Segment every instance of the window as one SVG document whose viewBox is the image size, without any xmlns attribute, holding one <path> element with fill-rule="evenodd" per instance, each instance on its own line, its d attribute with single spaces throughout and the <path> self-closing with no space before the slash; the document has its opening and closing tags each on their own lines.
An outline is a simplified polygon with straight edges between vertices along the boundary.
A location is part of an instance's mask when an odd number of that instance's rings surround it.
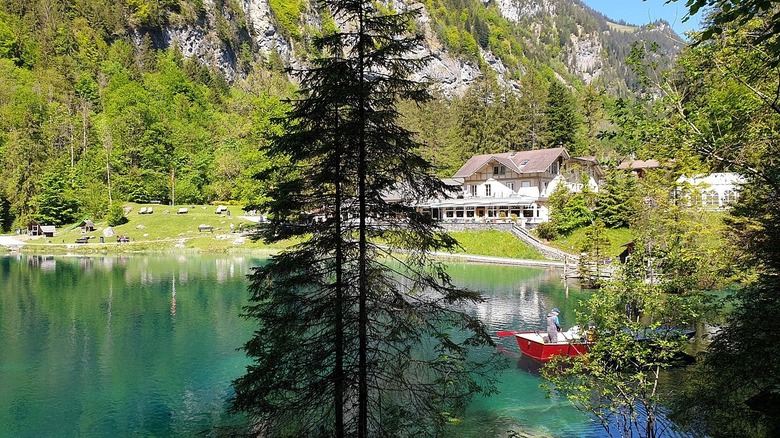
<svg viewBox="0 0 780 438">
<path fill-rule="evenodd" d="M 724 205 L 731 204 L 737 201 L 738 199 L 738 194 L 736 191 L 729 189 L 724 192 L 723 197 L 723 201 Z"/>
<path fill-rule="evenodd" d="M 494 166 L 493 169 L 493 175 L 504 175 L 506 174 L 506 170 L 505 166 L 501 165 L 502 166 Z"/>
<path fill-rule="evenodd" d="M 471 196 L 477 196 L 477 186 L 475 185 L 471 185 L 470 188 L 470 192 Z"/>
<path fill-rule="evenodd" d="M 485 192 L 487 197 L 488 197 L 492 195 L 491 186 L 490 184 L 485 184 Z"/>
<path fill-rule="evenodd" d="M 529 181 L 521 181 L 521 187 L 529 187 L 531 186 L 531 182 Z"/>
<path fill-rule="evenodd" d="M 523 160 L 520 164 L 520 166 L 524 166 L 524 165 L 528 164 L 529 160 L 525 159 L 527 160 Z"/>
<path fill-rule="evenodd" d="M 719 196 L 717 192 L 713 191 L 706 191 L 702 195 L 703 204 L 708 207 L 719 207 Z"/>
<path fill-rule="evenodd" d="M 514 191 L 514 182 L 509 182 L 508 184 L 507 182 L 507 188 L 508 186 L 509 190 Z"/>
<path fill-rule="evenodd" d="M 556 160 L 550 167 L 550 172 L 553 174 L 558 174 L 559 172 L 559 164 Z"/>
</svg>

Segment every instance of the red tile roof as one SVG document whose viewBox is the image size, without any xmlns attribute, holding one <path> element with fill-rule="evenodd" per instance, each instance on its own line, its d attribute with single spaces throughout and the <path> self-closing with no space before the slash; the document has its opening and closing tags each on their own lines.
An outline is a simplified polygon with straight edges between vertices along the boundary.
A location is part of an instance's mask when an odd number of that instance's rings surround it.
<svg viewBox="0 0 780 438">
<path fill-rule="evenodd" d="M 617 169 L 623 169 L 621 170 L 632 169 L 646 169 L 657 168 L 661 167 L 659 161 L 652 159 L 648 160 L 629 160 L 621 162 Z"/>
</svg>

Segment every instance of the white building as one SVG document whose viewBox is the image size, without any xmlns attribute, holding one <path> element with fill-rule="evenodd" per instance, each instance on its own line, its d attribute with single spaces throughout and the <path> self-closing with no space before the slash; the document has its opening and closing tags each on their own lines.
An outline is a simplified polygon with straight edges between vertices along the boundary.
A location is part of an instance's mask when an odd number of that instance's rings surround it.
<svg viewBox="0 0 780 438">
<path fill-rule="evenodd" d="M 604 175 L 594 157 L 571 158 L 564 148 L 477 155 L 472 157 L 446 182 L 453 188 L 451 198 L 431 200 L 419 205 L 422 210 L 443 221 L 475 222 L 480 221 L 497 221 L 516 218 L 521 226 L 538 224 L 549 220 L 548 196 L 553 192 L 558 184 L 566 184 L 571 191 L 579 192 L 587 185 L 592 191 L 598 191 L 598 186 Z"/>
<path fill-rule="evenodd" d="M 704 207 L 708 209 L 722 209 L 737 201 L 739 196 L 740 186 L 745 183 L 745 179 L 737 173 L 713 173 L 706 175 L 699 175 L 692 177 L 681 176 L 677 181 L 680 185 L 686 183 L 696 188 L 701 197 L 701 202 Z"/>
</svg>

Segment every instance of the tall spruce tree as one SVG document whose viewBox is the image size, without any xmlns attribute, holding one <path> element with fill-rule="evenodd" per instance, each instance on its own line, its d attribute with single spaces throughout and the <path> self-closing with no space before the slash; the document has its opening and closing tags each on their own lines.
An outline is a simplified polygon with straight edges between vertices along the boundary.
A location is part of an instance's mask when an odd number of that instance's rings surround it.
<svg viewBox="0 0 780 438">
<path fill-rule="evenodd" d="M 398 436 L 439 434 L 473 394 L 494 389 L 488 373 L 492 361 L 480 363 L 469 358 L 469 348 L 493 344 L 480 321 L 463 311 L 461 305 L 481 301 L 480 294 L 454 287 L 442 264 L 430 258 L 431 251 L 452 249 L 457 243 L 437 227 L 430 217 L 414 211 L 411 201 L 444 195 L 444 185 L 432 175 L 431 165 L 413 152 L 418 146 L 411 133 L 398 125 L 397 100 L 423 101 L 427 96 L 424 85 L 406 78 L 427 60 L 409 55 L 419 41 L 405 33 L 416 11 L 380 14 L 373 2 L 362 0 L 328 0 L 323 2 L 341 28 L 314 40 L 321 57 L 312 60 L 309 68 L 301 72 L 302 91 L 284 120 L 286 132 L 274 140 L 268 152 L 283 164 L 274 168 L 280 179 L 270 190 L 271 199 L 264 206 L 274 218 L 264 235 L 269 242 L 303 235 L 302 242 L 275 257 L 251 274 L 251 298 L 245 314 L 259 325 L 244 349 L 253 360 L 245 375 L 234 382 L 233 409 L 249 414 L 252 431 L 267 436 Z M 389 194 L 401 202 L 387 202 Z"/>
<path fill-rule="evenodd" d="M 531 70 L 521 78 L 520 87 L 520 95 L 519 100 L 520 112 L 519 116 L 525 129 L 522 137 L 525 143 L 524 149 L 529 150 L 533 150 L 541 148 L 543 131 L 546 124 L 545 103 L 547 101 L 548 85 L 544 77 L 538 72 Z"/>
<path fill-rule="evenodd" d="M 573 154 L 577 154 L 579 132 L 581 128 L 581 122 L 575 99 L 566 87 L 561 83 L 557 81 L 553 81 L 549 88 L 547 100 L 547 105 L 545 110 L 546 122 L 545 136 L 547 147 L 565 147 Z"/>
<path fill-rule="evenodd" d="M 632 223 L 633 219 L 640 207 L 641 200 L 639 194 L 637 177 L 633 174 L 615 170 L 607 173 L 605 187 L 598 192 L 597 203 L 595 213 L 597 217 L 603 221 L 606 227 L 613 228 L 629 227 Z"/>
</svg>

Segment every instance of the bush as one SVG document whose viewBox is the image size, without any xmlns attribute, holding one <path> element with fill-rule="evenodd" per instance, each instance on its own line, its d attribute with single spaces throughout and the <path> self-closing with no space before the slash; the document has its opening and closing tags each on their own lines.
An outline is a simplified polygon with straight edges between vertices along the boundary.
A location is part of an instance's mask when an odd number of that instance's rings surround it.
<svg viewBox="0 0 780 438">
<path fill-rule="evenodd" d="M 558 233 L 557 228 L 552 222 L 543 222 L 536 227 L 536 231 L 538 236 L 543 239 L 548 240 L 554 240 L 558 237 Z"/>
<path fill-rule="evenodd" d="M 108 213 L 106 217 L 109 226 L 113 227 L 127 223 L 128 221 L 124 214 L 124 209 L 120 202 L 114 202 L 109 209 Z"/>
</svg>

